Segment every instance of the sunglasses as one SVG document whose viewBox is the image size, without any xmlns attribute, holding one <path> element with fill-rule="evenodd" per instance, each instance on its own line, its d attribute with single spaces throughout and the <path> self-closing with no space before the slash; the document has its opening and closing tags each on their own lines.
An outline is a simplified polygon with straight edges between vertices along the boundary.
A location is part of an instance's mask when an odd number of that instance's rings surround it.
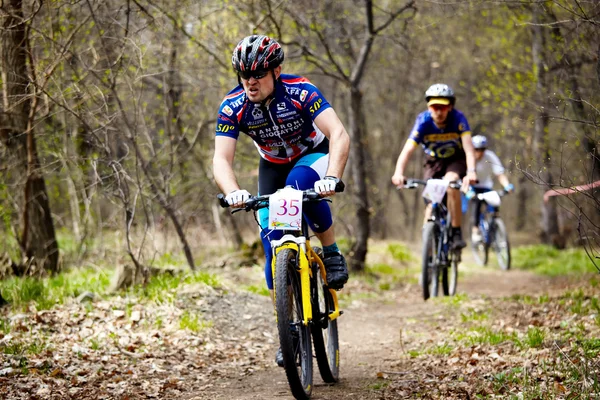
<svg viewBox="0 0 600 400">
<path fill-rule="evenodd" d="M 249 80 L 251 78 L 255 78 L 253 79 L 259 80 L 265 77 L 268 73 L 268 71 L 240 71 L 239 74 L 240 77 L 245 80 Z"/>
</svg>

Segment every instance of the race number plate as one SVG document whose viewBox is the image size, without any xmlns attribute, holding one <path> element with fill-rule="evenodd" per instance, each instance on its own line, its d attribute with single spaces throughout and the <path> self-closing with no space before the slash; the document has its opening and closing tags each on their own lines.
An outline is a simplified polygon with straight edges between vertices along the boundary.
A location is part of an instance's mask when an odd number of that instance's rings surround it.
<svg viewBox="0 0 600 400">
<path fill-rule="evenodd" d="M 302 199 L 303 195 L 302 191 L 287 186 L 286 188 L 278 190 L 277 192 L 270 196 L 269 209 L 269 228 L 276 230 L 301 230 L 302 214 Z"/>
<path fill-rule="evenodd" d="M 435 203 L 441 203 L 449 185 L 449 181 L 440 179 L 428 179 L 427 183 L 423 192 L 423 197 Z"/>
</svg>

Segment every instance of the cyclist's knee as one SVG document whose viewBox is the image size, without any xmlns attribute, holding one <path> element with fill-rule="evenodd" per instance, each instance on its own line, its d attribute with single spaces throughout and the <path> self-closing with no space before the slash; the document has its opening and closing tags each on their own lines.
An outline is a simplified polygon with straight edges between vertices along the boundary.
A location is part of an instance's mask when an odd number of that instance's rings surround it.
<svg viewBox="0 0 600 400">
<path fill-rule="evenodd" d="M 453 181 L 460 179 L 460 177 L 457 172 L 451 171 L 447 171 L 443 178 L 444 180 Z"/>
</svg>

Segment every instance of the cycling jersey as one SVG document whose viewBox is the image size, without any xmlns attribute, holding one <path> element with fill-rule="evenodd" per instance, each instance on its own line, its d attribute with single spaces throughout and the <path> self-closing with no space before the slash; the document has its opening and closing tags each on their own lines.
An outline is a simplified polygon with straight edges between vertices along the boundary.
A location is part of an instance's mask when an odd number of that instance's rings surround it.
<svg viewBox="0 0 600 400">
<path fill-rule="evenodd" d="M 486 149 L 481 159 L 476 162 L 476 171 L 478 182 L 472 186 L 481 189 L 487 189 L 491 190 L 493 187 L 493 178 L 505 172 L 500 160 L 494 152 Z"/>
<path fill-rule="evenodd" d="M 276 82 L 274 94 L 261 103 L 254 103 L 249 101 L 241 84 L 230 91 L 221 104 L 216 127 L 216 135 L 229 137 L 237 139 L 241 131 L 252 138 L 262 158 L 274 163 L 283 164 L 290 162 L 321 143 L 326 136 L 313 124 L 314 119 L 325 109 L 330 108 L 329 104 L 317 88 L 304 77 L 282 74 Z"/>
<path fill-rule="evenodd" d="M 435 124 L 430 112 L 428 110 L 419 114 L 408 140 L 413 142 L 415 146 L 420 144 L 423 148 L 426 154 L 434 158 L 447 158 L 451 157 L 457 153 L 463 151 L 461 139 L 463 135 L 470 134 L 470 129 L 466 118 L 463 113 L 453 108 L 448 114 L 445 127 L 441 129 Z"/>
</svg>

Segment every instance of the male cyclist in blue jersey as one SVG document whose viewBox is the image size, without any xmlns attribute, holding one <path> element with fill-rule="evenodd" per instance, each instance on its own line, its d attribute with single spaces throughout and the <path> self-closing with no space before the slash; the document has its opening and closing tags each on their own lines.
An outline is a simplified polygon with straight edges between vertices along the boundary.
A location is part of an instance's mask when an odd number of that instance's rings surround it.
<svg viewBox="0 0 600 400">
<path fill-rule="evenodd" d="M 436 178 L 454 181 L 463 178 L 463 187 L 467 187 L 469 183 L 475 183 L 477 179 L 474 153 L 468 121 L 462 112 L 454 108 L 456 98 L 452 89 L 447 84 L 433 84 L 425 93 L 428 110 L 418 115 L 411 133 L 398 158 L 394 175 L 392 177 L 392 183 L 401 189 L 405 181 L 404 172 L 410 157 L 418 145 L 422 146 L 426 155 L 426 160 L 424 166 L 424 179 Z M 450 188 L 447 193 L 448 205 L 452 218 L 452 248 L 461 249 L 467 245 L 462 237 L 461 226 L 461 203 L 459 190 Z M 429 218 L 432 206 L 428 205 L 425 214 L 425 221 Z"/>
<path fill-rule="evenodd" d="M 493 178 L 495 176 L 503 187 L 506 192 L 514 192 L 514 187 L 509 181 L 502 164 L 499 158 L 493 151 L 488 149 L 488 141 L 486 137 L 482 135 L 474 135 L 472 141 L 475 150 L 476 168 L 478 182 L 472 185 L 473 190 L 467 193 L 468 198 L 472 197 L 475 207 L 473 214 L 471 238 L 472 242 L 480 242 L 482 239 L 481 233 L 478 226 L 481 213 L 481 202 L 474 195 L 480 193 L 484 193 L 492 190 L 494 181 Z"/>
<path fill-rule="evenodd" d="M 316 86 L 303 77 L 281 73 L 281 64 L 284 59 L 283 49 L 277 41 L 265 35 L 251 35 L 241 40 L 233 50 L 232 65 L 238 76 L 239 85 L 229 92 L 221 103 L 216 126 L 215 149 L 213 168 L 216 183 L 226 195 L 227 202 L 234 207 L 242 207 L 250 196 L 249 192 L 240 188 L 233 170 L 233 164 L 238 136 L 243 133 L 251 137 L 260 155 L 258 183 L 258 195 L 269 195 L 289 184 L 300 190 L 313 189 L 323 196 L 333 196 L 343 174 L 349 151 L 349 136 L 335 112 Z M 341 289 L 348 279 L 348 274 L 346 262 L 336 243 L 331 212 L 327 201 L 304 204 L 304 213 L 312 230 L 323 245 L 327 282 L 330 288 Z M 281 231 L 268 231 L 268 209 L 261 209 L 259 213 L 262 240 L 266 255 L 265 274 L 266 282 L 273 298 L 273 280 L 271 268 L 272 253 L 269 241 L 281 238 Z M 278 353 L 278 364 L 282 365 L 282 359 Z"/>
</svg>

